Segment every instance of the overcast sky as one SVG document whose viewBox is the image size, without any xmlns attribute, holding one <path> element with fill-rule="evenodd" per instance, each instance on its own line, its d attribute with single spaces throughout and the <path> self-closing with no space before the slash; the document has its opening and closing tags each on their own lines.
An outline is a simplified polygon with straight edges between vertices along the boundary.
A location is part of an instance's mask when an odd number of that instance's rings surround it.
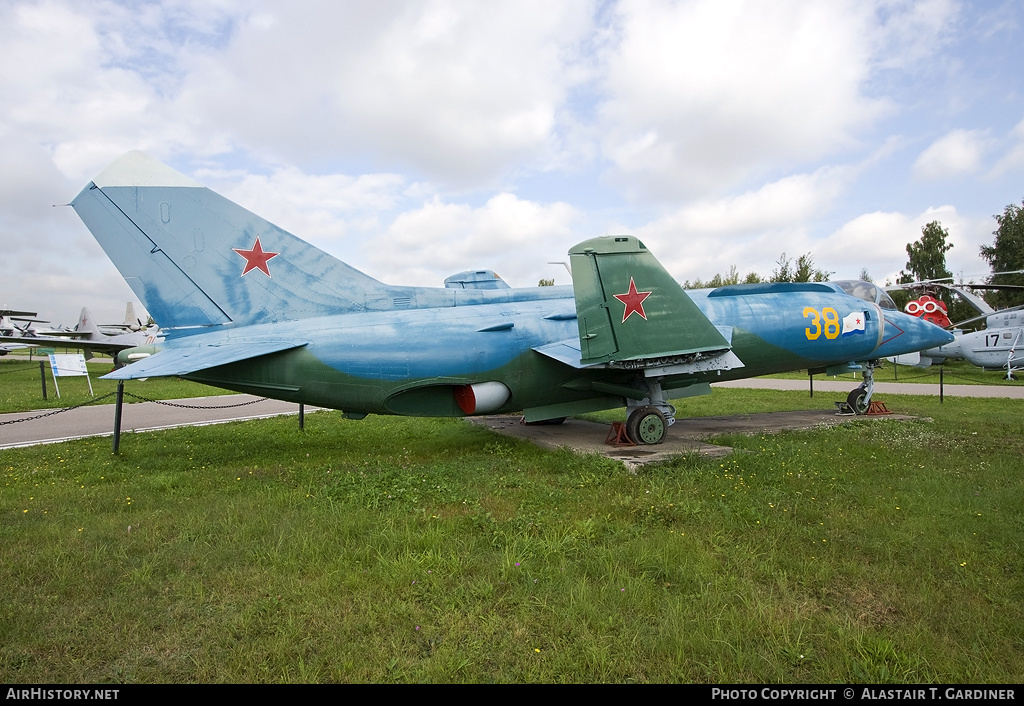
<svg viewBox="0 0 1024 706">
<path fill-rule="evenodd" d="M 920 238 L 922 225 L 938 219 L 952 236 L 947 262 L 954 274 L 986 274 L 978 246 L 993 242 L 994 215 L 1024 198 L 1024 12 L 1020 2 L 725 0 L 588 2 L 549 0 L 302 1 L 182 0 L 119 2 L 0 0 L 0 243 L 3 255 L 0 306 L 35 310 L 55 323 L 73 323 L 84 305 L 103 323 L 120 321 L 131 292 L 67 203 L 107 164 L 129 150 L 140 149 L 376 278 L 392 283 L 441 286 L 444 277 L 464 269 L 492 268 L 513 286 L 535 286 L 542 277 L 570 283 L 561 261 L 574 243 L 602 234 L 637 234 L 677 279 L 706 279 L 731 267 L 769 275 L 782 251 L 792 258 L 809 251 L 819 267 L 846 279 L 866 271 L 881 283 L 906 266 L 906 244 Z"/>
</svg>

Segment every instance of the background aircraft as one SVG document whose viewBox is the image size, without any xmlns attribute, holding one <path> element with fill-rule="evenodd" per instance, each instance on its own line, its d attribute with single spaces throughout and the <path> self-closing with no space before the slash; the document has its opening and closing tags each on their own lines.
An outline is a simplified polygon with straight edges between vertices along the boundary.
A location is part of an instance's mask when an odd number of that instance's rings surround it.
<svg viewBox="0 0 1024 706">
<path fill-rule="evenodd" d="M 131 331 L 137 332 L 146 330 L 149 326 L 136 316 L 133 303 L 130 300 L 126 305 L 125 315 L 123 323 L 109 324 L 98 324 L 98 327 L 103 334 L 110 334 Z"/>
<path fill-rule="evenodd" d="M 21 317 L 35 317 L 38 313 L 6 309 L 0 309 L 0 337 L 20 338 L 31 323 L 37 322 L 34 318 L 25 319 Z M 25 344 L 12 342 L 1 342 L 0 347 L 0 356 L 7 355 L 10 351 L 21 350 L 28 348 Z M 24 323 L 24 326 L 19 326 L 18 323 Z"/>
<path fill-rule="evenodd" d="M 667 399 L 710 393 L 710 382 L 805 368 L 864 371 L 865 383 L 850 397 L 863 411 L 872 392 L 872 371 L 882 357 L 946 344 L 953 336 L 929 323 L 880 305 L 875 286 L 843 288 L 829 283 L 736 285 L 686 293 L 635 236 L 603 236 L 569 249 L 573 286 L 510 289 L 488 271 L 461 273 L 442 288 L 391 286 L 373 279 L 141 153 L 133 151 L 113 163 L 81 191 L 71 204 L 167 336 L 163 343 L 124 351 L 117 358 L 128 365 L 104 377 L 111 379 L 180 376 L 228 389 L 339 409 L 352 419 L 372 413 L 429 416 L 455 416 L 522 411 L 527 422 L 555 420 L 578 413 L 627 406 L 627 435 L 638 443 L 660 443 L 676 412 Z"/>
<path fill-rule="evenodd" d="M 41 346 L 75 348 L 82 349 L 87 359 L 92 357 L 95 351 L 114 355 L 127 349 L 153 344 L 161 340 L 158 327 L 149 327 L 144 330 L 117 334 L 104 333 L 95 322 L 88 308 L 83 307 L 78 323 L 73 330 L 38 332 L 34 331 L 21 336 L 12 336 L 0 335 L 0 343 L 7 345 Z"/>
<path fill-rule="evenodd" d="M 981 298 L 966 289 L 1016 288 L 1012 285 L 955 285 L 940 281 L 900 285 L 903 289 L 924 286 L 931 288 L 944 288 L 957 294 L 979 311 L 979 316 L 955 323 L 949 322 L 944 304 L 935 297 L 925 295 L 908 303 L 904 310 L 909 314 L 921 317 L 953 331 L 956 339 L 948 344 L 899 357 L 898 363 L 923 367 L 949 359 L 963 359 L 976 366 L 988 370 L 1005 370 L 1004 379 L 1016 379 L 1014 374 L 1024 365 L 1024 312 L 1020 306 L 996 311 Z M 963 333 L 959 328 L 983 320 L 986 328 L 978 331 Z"/>
</svg>

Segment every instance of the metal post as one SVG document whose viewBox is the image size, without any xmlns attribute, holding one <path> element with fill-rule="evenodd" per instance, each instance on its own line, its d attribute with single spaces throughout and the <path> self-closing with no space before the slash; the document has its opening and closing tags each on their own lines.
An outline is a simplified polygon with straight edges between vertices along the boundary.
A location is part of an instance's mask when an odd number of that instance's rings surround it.
<svg viewBox="0 0 1024 706">
<path fill-rule="evenodd" d="M 41 360 L 39 363 L 41 376 L 42 391 L 43 399 L 47 401 L 47 392 L 45 372 L 44 361 Z"/>
<path fill-rule="evenodd" d="M 119 380 L 118 382 L 115 406 L 114 431 L 113 440 L 113 454 L 119 454 L 119 444 L 121 427 L 123 396 L 123 390 L 124 380 Z"/>
<path fill-rule="evenodd" d="M 304 430 L 304 404 L 300 402 L 299 407 L 299 425 L 300 431 Z"/>
<path fill-rule="evenodd" d="M 944 370 L 943 366 L 940 366 L 940 404 L 944 402 Z"/>
<path fill-rule="evenodd" d="M 808 370 L 809 380 L 809 384 L 810 398 L 813 398 L 813 374 L 809 371 Z"/>
</svg>

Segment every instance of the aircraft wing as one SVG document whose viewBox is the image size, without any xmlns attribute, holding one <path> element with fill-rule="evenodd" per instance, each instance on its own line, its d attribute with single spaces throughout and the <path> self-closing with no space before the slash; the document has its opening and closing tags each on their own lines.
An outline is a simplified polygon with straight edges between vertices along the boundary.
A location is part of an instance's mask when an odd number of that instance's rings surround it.
<svg viewBox="0 0 1024 706">
<path fill-rule="evenodd" d="M 127 343 L 116 343 L 99 340 L 76 340 L 59 337 L 22 336 L 14 337 L 0 336 L 0 342 L 11 343 L 18 343 L 28 346 L 43 346 L 85 349 L 111 354 L 115 354 L 119 351 L 138 346 L 139 342 Z"/>
<path fill-rule="evenodd" d="M 206 369 L 305 346 L 309 342 L 304 340 L 288 340 L 256 341 L 243 340 L 196 346 L 186 346 L 164 349 L 150 356 L 105 375 L 101 379 L 123 380 L 153 377 L 167 377 L 180 376 Z"/>
</svg>

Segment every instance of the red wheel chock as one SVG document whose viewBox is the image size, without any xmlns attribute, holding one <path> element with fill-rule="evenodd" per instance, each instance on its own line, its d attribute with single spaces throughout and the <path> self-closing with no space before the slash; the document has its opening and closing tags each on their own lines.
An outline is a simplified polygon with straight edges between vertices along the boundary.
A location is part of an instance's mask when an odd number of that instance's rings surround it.
<svg viewBox="0 0 1024 706">
<path fill-rule="evenodd" d="M 636 446 L 636 444 L 629 439 L 626 430 L 626 425 L 622 422 L 612 422 L 611 427 L 606 438 L 605 443 L 612 446 Z"/>
</svg>

